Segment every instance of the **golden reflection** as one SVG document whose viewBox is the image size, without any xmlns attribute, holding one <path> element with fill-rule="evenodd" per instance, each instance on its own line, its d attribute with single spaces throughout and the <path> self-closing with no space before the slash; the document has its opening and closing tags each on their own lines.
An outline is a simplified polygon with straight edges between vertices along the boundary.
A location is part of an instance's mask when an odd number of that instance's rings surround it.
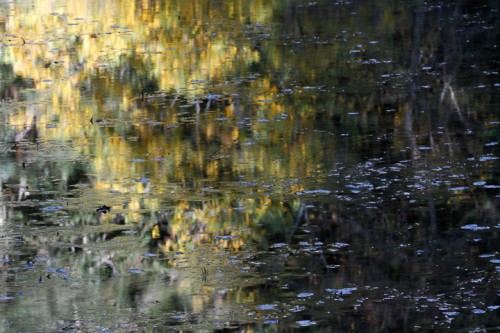
<svg viewBox="0 0 500 333">
<path fill-rule="evenodd" d="M 366 276 L 384 277 L 388 251 L 379 249 L 380 240 L 391 240 L 391 249 L 399 248 L 399 238 L 408 244 L 416 239 L 437 239 L 427 228 L 414 228 L 411 215 L 406 215 L 407 196 L 418 205 L 428 188 L 410 193 L 407 184 L 421 178 L 417 171 L 442 170 L 441 161 L 425 160 L 424 167 L 395 168 L 402 193 L 388 191 L 391 165 L 405 159 L 440 156 L 439 147 L 487 150 L 481 138 L 459 135 L 467 140 L 437 133 L 434 120 L 447 124 L 456 112 L 464 128 L 471 127 L 463 110 L 489 124 L 485 129 L 496 130 L 497 119 L 493 113 L 482 119 L 487 102 L 464 91 L 458 96 L 460 86 L 450 74 L 437 94 L 428 93 L 418 106 L 433 116 L 422 116 L 408 96 L 407 51 L 416 33 L 398 17 L 414 17 L 412 9 L 393 4 L 377 5 L 377 23 L 371 25 L 373 6 L 361 6 L 353 13 L 350 6 L 284 1 L 124 1 L 37 1 L 0 3 L 2 87 L 6 86 L 0 108 L 5 130 L 1 148 L 15 155 L 15 162 L 2 164 L 0 226 L 15 230 L 15 237 L 3 237 L 5 248 L 27 247 L 4 256 L 5 282 L 16 276 L 30 293 L 29 298 L 16 294 L 16 302 L 44 310 L 56 307 L 76 313 L 83 300 L 99 312 L 104 301 L 110 312 L 123 310 L 127 322 L 132 309 L 159 311 L 161 317 L 183 310 L 201 322 L 221 315 L 225 305 L 233 306 L 227 318 L 263 322 L 265 314 L 255 311 L 258 302 L 274 303 L 273 291 L 287 299 L 279 304 L 281 317 L 289 303 L 306 304 L 307 299 L 292 300 L 302 287 L 314 289 L 317 297 L 325 294 L 325 287 L 345 286 L 347 282 L 365 286 Z M 361 173 L 380 172 L 366 176 L 378 189 L 357 193 L 377 207 L 358 219 L 355 195 L 344 184 L 364 184 Z M 60 274 L 57 295 L 40 274 L 43 263 L 50 262 L 56 269 L 69 271 L 72 280 Z M 444 204 L 460 203 L 475 195 L 469 188 L 446 192 Z M 345 253 L 327 243 L 351 237 L 355 240 Z M 313 188 L 310 210 L 296 193 Z M 491 216 L 490 208 L 475 208 L 470 216 Z M 491 181 L 491 170 L 483 163 L 484 172 L 477 180 Z M 431 106 L 434 96 L 442 109 L 451 104 L 452 113 Z M 415 264 L 407 277 L 424 276 Z M 102 204 L 112 208 L 106 215 L 95 210 Z M 13 175 L 19 179 L 15 185 L 3 180 Z M 42 259 L 32 271 L 28 260 Z M 378 204 L 390 196 L 388 208 Z M 19 308 L 6 306 L 6 310 L 16 314 Z M 322 311 L 319 301 L 309 308 Z M 322 190 L 331 194 L 323 202 Z M 87 315 L 80 312 L 75 323 Z M 371 259 L 377 264 L 364 267 Z M 327 302 L 328 319 L 332 308 Z"/>
<path fill-rule="evenodd" d="M 19 150 L 25 164 L 35 163 L 39 157 L 61 160 L 68 165 L 81 161 L 92 185 L 86 204 L 91 208 L 105 203 L 113 206 L 113 211 L 124 215 L 127 223 L 139 223 L 144 213 L 164 211 L 168 199 L 176 202 L 168 238 L 154 224 L 147 227 L 152 239 L 160 240 L 164 252 L 208 241 L 207 230 L 218 225 L 233 210 L 234 200 L 252 206 L 252 212 L 245 215 L 245 223 L 250 225 L 270 212 L 271 201 L 303 190 L 304 183 L 322 185 L 315 175 L 334 168 L 337 162 L 362 160 L 366 141 L 382 139 L 386 131 L 384 113 L 387 104 L 395 109 L 388 123 L 394 130 L 393 146 L 401 152 L 408 148 L 406 136 L 412 136 L 411 148 L 415 151 L 432 130 L 430 121 L 421 121 L 418 134 L 405 125 L 405 110 L 410 110 L 409 102 L 395 92 L 388 94 L 378 87 L 381 73 L 406 71 L 389 60 L 372 70 L 362 61 L 379 56 L 378 45 L 386 38 L 392 41 L 392 31 L 398 29 L 394 12 L 384 7 L 381 19 L 388 31 L 382 35 L 369 31 L 362 35 L 347 35 L 340 17 L 317 34 L 310 47 L 294 48 L 307 40 L 293 40 L 295 30 L 316 31 L 315 16 L 307 16 L 300 27 L 290 12 L 292 20 L 280 28 L 280 35 L 269 41 L 272 16 L 280 5 L 263 1 L 232 1 L 210 7 L 203 1 L 131 2 L 118 0 L 102 2 L 54 2 L 36 1 L 26 4 L 14 2 L 0 6 L 3 38 L 1 60 L 12 67 L 13 75 L 26 83 L 26 88 L 11 94 L 18 100 L 4 104 L 6 123 L 16 131 L 15 141 L 37 143 L 32 155 Z M 238 237 L 219 241 L 223 247 L 238 251 L 248 238 Z M 363 79 L 347 77 L 344 73 L 367 73 Z M 431 138 L 434 146 L 449 139 L 445 137 Z M 68 170 L 61 170 L 59 178 L 67 179 Z M 190 200 L 199 200 L 205 203 L 197 208 Z M 211 201 L 215 195 L 226 199 Z M 224 236 L 235 236 L 232 229 Z M 350 86 L 351 79 L 361 83 Z M 332 83 L 329 87 L 317 83 Z M 199 231 L 190 230 L 194 224 Z"/>
</svg>

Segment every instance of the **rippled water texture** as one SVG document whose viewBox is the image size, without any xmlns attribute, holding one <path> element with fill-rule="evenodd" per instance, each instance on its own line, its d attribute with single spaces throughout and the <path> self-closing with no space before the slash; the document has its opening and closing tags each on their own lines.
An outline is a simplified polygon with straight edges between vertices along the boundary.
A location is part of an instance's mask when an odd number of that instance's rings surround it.
<svg viewBox="0 0 500 333">
<path fill-rule="evenodd" d="M 2 2 L 0 10 L 0 332 L 161 332 L 165 331 L 310 332 L 497 331 L 500 326 L 500 220 L 499 5 L 497 1 L 237 1 L 32 1 Z"/>
</svg>

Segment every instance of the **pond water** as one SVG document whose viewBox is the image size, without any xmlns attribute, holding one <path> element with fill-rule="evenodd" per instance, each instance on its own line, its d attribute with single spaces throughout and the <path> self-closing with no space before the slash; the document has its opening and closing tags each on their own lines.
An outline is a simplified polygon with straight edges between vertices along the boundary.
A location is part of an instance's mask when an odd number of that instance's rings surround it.
<svg viewBox="0 0 500 333">
<path fill-rule="evenodd" d="M 497 1 L 277 1 L 45 1 L 8 1 L 0 4 L 0 306 L 0 332 L 90 332 L 169 331 L 324 332 L 447 331 L 487 332 L 500 328 L 500 98 L 500 7 Z"/>
</svg>

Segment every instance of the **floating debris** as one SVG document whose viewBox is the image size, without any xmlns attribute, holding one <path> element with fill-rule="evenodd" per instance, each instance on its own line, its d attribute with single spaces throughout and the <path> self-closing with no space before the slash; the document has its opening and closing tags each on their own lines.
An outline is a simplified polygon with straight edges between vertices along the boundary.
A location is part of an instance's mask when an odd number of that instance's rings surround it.
<svg viewBox="0 0 500 333">
<path fill-rule="evenodd" d="M 296 313 L 304 311 L 306 308 L 307 307 L 303 306 L 298 305 L 290 309 L 291 312 Z"/>
<path fill-rule="evenodd" d="M 449 191 L 463 191 L 468 190 L 468 187 L 464 186 L 460 187 L 452 187 L 447 190 Z"/>
<path fill-rule="evenodd" d="M 61 209 L 64 207 L 61 205 L 55 205 L 51 206 L 48 206 L 41 209 L 43 211 L 56 211 Z"/>
<path fill-rule="evenodd" d="M 334 289 L 326 288 L 325 291 L 333 294 L 342 296 L 343 295 L 348 295 L 352 294 L 352 292 L 357 290 L 359 288 L 355 287 L 352 287 L 348 288 Z"/>
<path fill-rule="evenodd" d="M 476 224 L 469 224 L 461 227 L 461 229 L 467 230 L 478 231 L 483 230 L 487 230 L 491 228 L 488 226 L 480 226 Z"/>
<path fill-rule="evenodd" d="M 329 246 L 336 248 L 341 248 L 348 247 L 349 245 L 348 243 L 338 242 L 332 244 Z"/>
<path fill-rule="evenodd" d="M 459 312 L 455 311 L 447 311 L 443 312 L 444 315 L 449 316 L 456 316 L 460 314 Z"/>
<path fill-rule="evenodd" d="M 495 160 L 499 159 L 499 157 L 488 155 L 486 156 L 480 156 L 479 159 L 480 162 L 484 162 L 488 161 Z"/>
<path fill-rule="evenodd" d="M 221 236 L 215 236 L 216 239 L 231 239 L 236 237 L 228 235 L 223 235 Z"/>
<path fill-rule="evenodd" d="M 306 190 L 300 191 L 295 193 L 296 196 L 312 195 L 316 196 L 317 195 L 331 195 L 333 191 L 321 189 L 317 189 L 315 190 Z"/>
<path fill-rule="evenodd" d="M 172 318 L 175 319 L 186 319 L 186 315 L 184 314 L 175 314 L 177 315 L 173 315 Z"/>
<path fill-rule="evenodd" d="M 262 305 L 258 305 L 257 308 L 259 310 L 272 310 L 278 305 L 276 304 L 260 304 Z"/>
<path fill-rule="evenodd" d="M 316 325 L 317 323 L 316 321 L 308 320 L 301 320 L 296 322 L 298 326 L 302 327 L 313 326 L 311 325 Z"/>
<path fill-rule="evenodd" d="M 110 212 L 111 208 L 111 207 L 104 205 L 100 206 L 100 207 L 96 209 L 96 213 L 97 212 L 105 214 L 109 212 Z"/>
<path fill-rule="evenodd" d="M 15 298 L 11 296 L 10 296 L 0 296 L 0 301 L 5 301 L 10 300 Z"/>
</svg>

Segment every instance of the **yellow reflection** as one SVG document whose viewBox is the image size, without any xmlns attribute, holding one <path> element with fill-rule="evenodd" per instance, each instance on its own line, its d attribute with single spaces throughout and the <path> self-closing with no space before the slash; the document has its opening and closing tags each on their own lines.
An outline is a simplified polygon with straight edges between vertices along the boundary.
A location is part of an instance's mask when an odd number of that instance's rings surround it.
<svg viewBox="0 0 500 333">
<path fill-rule="evenodd" d="M 273 7 L 266 1 L 244 1 L 224 2 L 218 7 L 204 6 L 202 2 L 171 1 L 167 3 L 118 1 L 93 2 L 83 1 L 54 1 L 48 5 L 46 1 L 39 0 L 26 4 L 13 2 L 3 7 L 4 33 L 12 41 L 2 47 L 0 56 L 3 63 L 11 64 L 14 75 L 32 83 L 32 87 L 23 91 L 23 103 L 13 104 L 7 123 L 19 133 L 17 140 L 29 140 L 25 134 L 29 129 L 36 129 L 40 156 L 85 162 L 92 184 L 86 204 L 93 206 L 105 204 L 112 205 L 114 213 L 124 214 L 127 222 L 139 222 L 142 213 L 162 211 L 166 196 L 180 201 L 175 208 L 177 213 L 171 221 L 171 235 L 159 243 L 164 251 L 178 250 L 210 240 L 222 230 L 231 238 L 217 240 L 218 246 L 236 251 L 244 245 L 246 239 L 230 228 L 224 229 L 230 222 L 226 217 L 232 209 L 231 200 L 209 202 L 193 209 L 184 199 L 193 195 L 193 191 L 185 190 L 187 184 L 197 180 L 218 181 L 223 176 L 232 181 L 240 175 L 264 175 L 281 179 L 296 176 L 313 167 L 303 159 L 312 159 L 306 143 L 300 137 L 293 149 L 282 145 L 281 135 L 292 133 L 293 117 L 283 118 L 278 125 L 284 128 L 279 130 L 265 123 L 255 125 L 247 129 L 237 125 L 240 109 L 236 84 L 227 82 L 228 78 L 239 79 L 241 68 L 249 68 L 260 61 L 260 52 L 247 43 L 245 32 L 252 23 L 266 23 L 272 15 Z M 248 101 L 258 105 L 257 119 L 278 119 L 287 110 L 276 101 L 280 89 L 266 77 L 250 82 L 248 88 L 256 92 Z M 208 91 L 214 94 L 226 94 L 224 102 L 214 107 L 223 121 L 206 121 L 212 114 L 203 114 L 192 105 L 183 111 L 179 95 L 189 102 L 203 100 Z M 261 204 L 249 203 L 255 211 L 245 216 L 247 225 L 255 224 L 269 208 L 270 202 L 261 189 L 251 189 Z M 289 159 L 269 161 L 269 147 L 283 148 Z M 160 232 L 156 226 L 151 226 L 151 239 L 160 239 Z M 183 123 L 191 125 L 191 136 L 182 133 Z M 220 231 L 209 233 L 205 229 L 221 225 Z M 267 145 L 254 144 L 264 138 Z M 289 191 L 276 186 L 275 192 Z M 192 218 L 186 218 L 186 212 L 192 212 Z"/>
</svg>

